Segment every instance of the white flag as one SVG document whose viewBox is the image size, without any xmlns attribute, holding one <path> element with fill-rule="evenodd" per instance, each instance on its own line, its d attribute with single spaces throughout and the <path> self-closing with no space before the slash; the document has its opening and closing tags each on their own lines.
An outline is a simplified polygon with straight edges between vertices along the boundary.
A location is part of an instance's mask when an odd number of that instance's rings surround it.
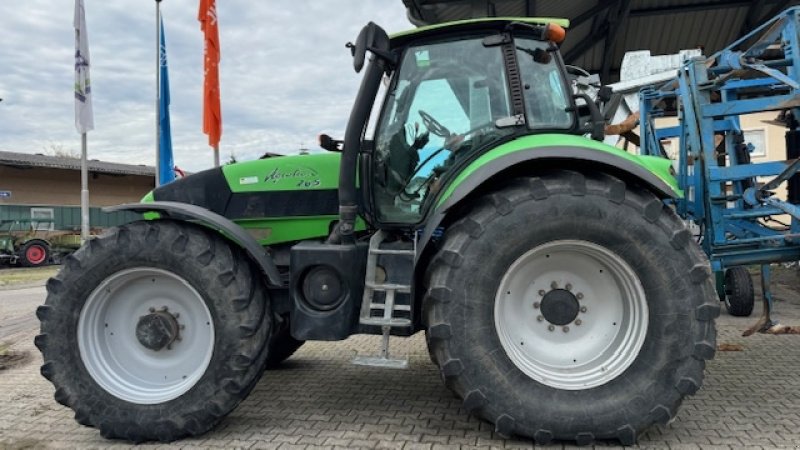
<svg viewBox="0 0 800 450">
<path fill-rule="evenodd" d="M 81 133 L 85 133 L 94 128 L 93 117 L 93 112 L 91 98 L 91 88 L 89 71 L 90 67 L 90 60 L 84 8 L 83 0 L 75 0 L 74 26 L 75 30 L 75 122 L 77 130 Z"/>
</svg>

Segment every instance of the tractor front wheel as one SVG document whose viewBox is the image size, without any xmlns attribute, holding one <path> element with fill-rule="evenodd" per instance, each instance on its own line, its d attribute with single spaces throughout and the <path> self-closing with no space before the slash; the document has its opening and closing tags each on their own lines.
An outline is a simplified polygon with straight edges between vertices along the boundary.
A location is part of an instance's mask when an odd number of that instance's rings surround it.
<svg viewBox="0 0 800 450">
<path fill-rule="evenodd" d="M 242 252 L 213 231 L 191 224 L 162 220 L 128 224 L 91 241 L 66 259 L 61 273 L 47 282 L 47 302 L 36 311 L 41 323 L 41 333 L 35 341 L 45 360 L 40 372 L 55 385 L 55 400 L 75 410 L 75 419 L 81 424 L 98 428 L 103 436 L 138 442 L 152 440 L 169 441 L 206 432 L 245 399 L 264 369 L 273 322 L 266 291 L 258 275 Z"/>
<path fill-rule="evenodd" d="M 477 200 L 466 214 L 446 230 L 443 242 L 429 269 L 425 305 L 428 343 L 445 383 L 463 399 L 465 409 L 495 424 L 498 434 L 528 436 L 541 443 L 564 439 L 586 445 L 596 439 L 616 439 L 629 446 L 650 425 L 670 421 L 685 395 L 692 394 L 701 386 L 705 361 L 715 354 L 715 329 L 713 320 L 720 312 L 706 259 L 674 212 L 646 190 L 628 186 L 619 179 L 602 174 L 586 175 L 576 172 L 554 172 L 541 177 L 518 179 L 503 188 Z"/>
</svg>

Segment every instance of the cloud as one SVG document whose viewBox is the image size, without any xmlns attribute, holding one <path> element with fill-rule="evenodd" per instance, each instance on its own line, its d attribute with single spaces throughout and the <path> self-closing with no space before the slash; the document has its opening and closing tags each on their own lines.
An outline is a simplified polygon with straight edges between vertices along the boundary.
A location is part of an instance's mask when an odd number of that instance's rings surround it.
<svg viewBox="0 0 800 450">
<path fill-rule="evenodd" d="M 217 2 L 222 52 L 220 71 L 223 116 L 222 161 L 234 152 L 239 160 L 255 158 L 267 151 L 289 153 L 297 151 L 301 145 L 314 146 L 317 133 L 326 132 L 341 138 L 360 79 L 343 44 L 354 39 L 362 26 L 372 20 L 391 32 L 410 28 L 401 0 L 319 1 L 305 0 L 257 2 L 241 0 L 221 0 Z M 4 45 L 0 47 L 0 99 L 0 150 L 42 154 L 53 145 L 77 151 L 81 141 L 74 126 L 73 73 L 74 56 L 73 1 L 26 0 L 20 3 L 0 2 L 0 14 L 4 19 Z M 89 152 L 92 159 L 138 164 L 154 165 L 155 113 L 155 2 L 84 0 L 87 14 L 95 120 L 95 130 L 89 133 Z M 172 134 L 176 165 L 193 172 L 213 165 L 212 153 L 201 130 L 203 44 L 197 14 L 198 0 L 169 0 L 161 2 L 165 24 L 170 76 Z"/>
</svg>

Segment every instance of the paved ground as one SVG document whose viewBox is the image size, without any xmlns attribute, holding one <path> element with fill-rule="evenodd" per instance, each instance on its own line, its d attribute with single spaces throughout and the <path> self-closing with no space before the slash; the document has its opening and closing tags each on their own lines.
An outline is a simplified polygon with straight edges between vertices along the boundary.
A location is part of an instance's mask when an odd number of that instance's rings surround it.
<svg viewBox="0 0 800 450">
<path fill-rule="evenodd" d="M 353 354 L 376 350 L 379 341 L 373 337 L 356 337 L 340 343 L 308 343 L 280 370 L 267 373 L 246 401 L 213 431 L 202 437 L 175 442 L 167 448 L 354 448 L 358 447 L 415 449 L 531 447 L 530 441 L 503 440 L 493 434 L 492 427 L 466 415 L 459 402 L 444 388 L 427 356 L 423 340 L 419 335 L 411 339 L 393 341 L 396 349 L 410 356 L 410 371 L 383 370 L 350 365 Z M 800 336 L 756 336 L 745 338 L 738 336 L 755 318 L 736 319 L 724 314 L 719 323 L 719 343 L 741 344 L 743 351 L 718 352 L 716 359 L 708 364 L 705 387 L 695 396 L 685 402 L 676 420 L 668 426 L 654 428 L 639 439 L 641 448 L 800 448 Z M 32 342 L 37 326 L 30 320 L 45 291 L 40 287 L 0 291 L 0 340 L 11 344 L 11 350 L 29 356 L 19 365 L 0 371 L 0 448 L 85 448 L 128 447 L 100 437 L 96 430 L 77 425 L 69 410 L 54 402 L 52 386 L 38 374 L 41 359 Z M 778 285 L 775 292 L 785 323 L 800 324 L 800 302 L 797 293 Z M 21 328 L 9 329 L 10 323 L 25 323 Z"/>
</svg>

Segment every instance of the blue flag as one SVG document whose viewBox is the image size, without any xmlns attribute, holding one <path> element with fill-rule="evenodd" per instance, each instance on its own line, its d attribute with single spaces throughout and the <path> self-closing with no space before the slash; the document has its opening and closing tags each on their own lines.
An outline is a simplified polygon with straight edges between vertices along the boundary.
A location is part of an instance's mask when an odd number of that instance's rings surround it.
<svg viewBox="0 0 800 450">
<path fill-rule="evenodd" d="M 161 185 L 167 184 L 175 179 L 174 163 L 172 147 L 169 107 L 170 102 L 167 57 L 163 21 L 163 19 L 160 24 L 161 29 L 159 50 L 160 68 L 159 107 L 159 180 Z"/>
</svg>

